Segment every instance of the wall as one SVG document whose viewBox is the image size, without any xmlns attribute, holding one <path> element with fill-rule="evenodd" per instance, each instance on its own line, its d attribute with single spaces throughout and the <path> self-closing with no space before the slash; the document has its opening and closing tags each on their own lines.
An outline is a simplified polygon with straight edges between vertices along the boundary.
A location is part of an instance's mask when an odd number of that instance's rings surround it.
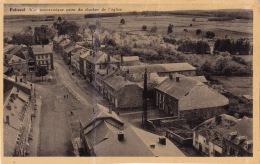
<svg viewBox="0 0 260 164">
<path fill-rule="evenodd" d="M 217 115 L 223 114 L 228 112 L 227 111 L 225 108 L 226 107 L 213 107 L 211 108 L 195 109 L 189 110 L 185 110 L 179 111 L 179 117 L 187 120 L 191 120 L 198 119 L 198 118 L 203 119 L 205 120 L 216 116 Z"/>
<path fill-rule="evenodd" d="M 132 85 L 128 85 L 124 87 L 117 92 L 118 106 L 118 108 L 133 108 L 142 107 L 143 105 L 142 94 L 143 96 L 143 90 L 138 86 L 134 84 Z"/>
</svg>

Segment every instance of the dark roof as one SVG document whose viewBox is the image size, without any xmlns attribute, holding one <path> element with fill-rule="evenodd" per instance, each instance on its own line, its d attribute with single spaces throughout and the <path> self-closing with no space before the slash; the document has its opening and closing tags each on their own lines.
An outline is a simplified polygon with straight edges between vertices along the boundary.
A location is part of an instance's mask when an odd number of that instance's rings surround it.
<svg viewBox="0 0 260 164">
<path fill-rule="evenodd" d="M 104 52 L 100 51 L 96 52 L 91 50 L 92 51 L 92 55 L 88 55 L 90 56 L 86 57 L 86 61 L 87 60 L 92 63 L 95 64 L 103 63 L 105 62 L 109 62 L 107 61 L 108 59 L 108 54 L 107 54 Z M 121 62 L 117 60 L 111 56 L 110 57 L 110 62 L 118 63 Z"/>
<path fill-rule="evenodd" d="M 133 83 L 127 80 L 125 80 L 125 78 L 119 75 L 120 76 L 115 75 L 111 75 L 113 76 L 108 76 L 110 77 L 106 78 L 104 82 L 111 87 L 117 91 L 126 86 L 126 85 L 130 85 L 134 84 L 135 86 L 135 83 Z"/>
<path fill-rule="evenodd" d="M 188 63 L 168 63 L 166 64 L 152 64 L 146 65 L 128 66 L 123 66 L 122 69 L 124 71 L 129 71 L 130 74 L 144 72 L 145 69 L 147 69 L 147 72 L 155 72 L 159 73 L 168 72 L 173 72 L 190 71 L 194 71 L 197 69 Z"/>
<path fill-rule="evenodd" d="M 11 50 L 10 54 L 14 54 L 15 56 L 21 49 L 22 51 L 22 47 L 23 46 L 19 45 L 17 46 L 13 49 Z"/>
<path fill-rule="evenodd" d="M 188 77 L 176 73 L 172 75 L 172 79 L 169 78 L 163 81 L 159 86 L 155 87 L 156 89 L 169 95 L 179 100 L 179 102 L 178 106 L 179 110 L 185 110 L 198 109 L 212 107 L 224 106 L 228 104 L 229 104 L 229 100 L 227 98 L 208 86 L 199 81 L 194 79 L 192 77 Z M 176 78 L 179 78 L 179 82 L 176 81 Z"/>
</svg>

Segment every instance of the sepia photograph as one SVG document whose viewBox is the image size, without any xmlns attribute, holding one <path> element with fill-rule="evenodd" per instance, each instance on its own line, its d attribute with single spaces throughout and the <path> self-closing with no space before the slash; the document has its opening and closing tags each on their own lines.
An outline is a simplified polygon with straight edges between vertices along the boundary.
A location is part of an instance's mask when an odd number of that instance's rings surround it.
<svg viewBox="0 0 260 164">
<path fill-rule="evenodd" d="M 3 4 L 3 11 L 3 140 L 3 157 L 10 157 L 253 157 L 253 15 L 253 9 L 240 8 L 232 9 L 227 8 L 198 10 L 194 9 L 178 10 L 173 6 L 163 10 L 152 10 L 132 5 L 114 7 L 109 5 L 71 4 Z"/>
</svg>

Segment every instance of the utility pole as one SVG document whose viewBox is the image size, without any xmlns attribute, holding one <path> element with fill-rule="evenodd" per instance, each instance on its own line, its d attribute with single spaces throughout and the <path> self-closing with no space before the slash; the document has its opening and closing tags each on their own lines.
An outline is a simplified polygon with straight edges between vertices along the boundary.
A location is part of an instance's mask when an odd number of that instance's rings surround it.
<svg viewBox="0 0 260 164">
<path fill-rule="evenodd" d="M 146 128 L 147 120 L 147 69 L 145 69 L 144 77 L 144 81 L 143 96 L 143 107 L 142 120 L 142 124 L 143 128 Z"/>
</svg>

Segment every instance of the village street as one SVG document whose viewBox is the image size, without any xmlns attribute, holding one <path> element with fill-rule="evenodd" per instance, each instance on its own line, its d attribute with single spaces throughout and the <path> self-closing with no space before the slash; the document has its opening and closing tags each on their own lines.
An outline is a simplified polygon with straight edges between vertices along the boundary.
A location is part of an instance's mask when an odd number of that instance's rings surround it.
<svg viewBox="0 0 260 164">
<path fill-rule="evenodd" d="M 40 129 L 40 133 L 38 151 L 38 156 L 73 156 L 73 149 L 71 141 L 71 137 L 72 133 L 70 124 L 69 119 L 71 111 L 72 111 L 76 114 L 85 116 L 91 118 L 91 110 L 87 110 L 93 105 L 93 100 L 92 96 L 87 95 L 87 93 L 77 86 L 77 85 L 70 76 L 68 71 L 66 70 L 65 66 L 55 61 L 55 68 L 54 75 L 57 77 L 54 77 L 55 83 L 51 83 L 47 82 L 45 83 L 37 84 L 37 97 L 41 96 L 42 101 L 41 114 Z"/>
</svg>

